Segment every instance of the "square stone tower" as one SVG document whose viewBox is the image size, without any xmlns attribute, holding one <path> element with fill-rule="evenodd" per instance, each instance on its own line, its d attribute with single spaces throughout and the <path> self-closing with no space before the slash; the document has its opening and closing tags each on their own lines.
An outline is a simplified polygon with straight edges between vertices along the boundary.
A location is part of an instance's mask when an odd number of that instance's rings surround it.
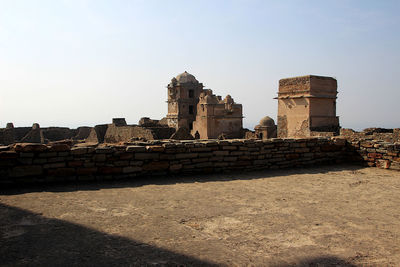
<svg viewBox="0 0 400 267">
<path fill-rule="evenodd" d="M 168 111 L 167 118 L 168 126 L 172 128 L 178 129 L 182 127 L 192 130 L 193 126 L 193 121 L 195 120 L 197 112 L 197 103 L 198 103 L 200 94 L 203 90 L 203 84 L 198 82 L 194 76 L 186 72 L 180 74 L 176 77 L 172 78 L 171 82 L 167 85 L 168 91 Z"/>
<path fill-rule="evenodd" d="M 279 82 L 278 103 L 278 138 L 297 138 L 313 136 L 323 136 L 337 134 L 340 128 L 339 123 L 339 119 L 336 115 L 337 80 L 331 77 L 316 76 L 312 75 L 282 79 Z"/>
</svg>

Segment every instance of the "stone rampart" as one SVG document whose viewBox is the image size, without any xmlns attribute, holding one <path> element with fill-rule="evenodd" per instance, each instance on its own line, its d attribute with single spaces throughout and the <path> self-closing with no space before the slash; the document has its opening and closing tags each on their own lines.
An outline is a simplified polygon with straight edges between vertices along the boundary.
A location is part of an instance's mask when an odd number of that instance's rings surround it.
<svg viewBox="0 0 400 267">
<path fill-rule="evenodd" d="M 94 147 L 71 147 L 66 144 L 55 144 L 51 145 L 37 144 L 17 144 L 10 146 L 0 147 L 0 180 L 2 184 L 6 184 L 22 182 L 35 182 L 97 180 L 127 178 L 145 175 L 152 175 L 219 172 L 226 171 L 237 171 L 299 167 L 324 163 L 338 163 L 348 156 L 348 148 L 344 139 L 334 138 L 308 138 L 306 139 L 278 139 L 256 140 L 228 140 L 156 141 L 122 145 L 105 145 Z"/>
<path fill-rule="evenodd" d="M 372 139 L 363 137 L 355 138 L 353 134 L 351 137 L 348 137 L 347 146 L 348 155 L 350 160 L 354 162 L 361 162 L 365 165 L 372 167 L 375 167 L 387 169 L 400 170 L 400 143 L 389 142 L 377 139 Z"/>
</svg>

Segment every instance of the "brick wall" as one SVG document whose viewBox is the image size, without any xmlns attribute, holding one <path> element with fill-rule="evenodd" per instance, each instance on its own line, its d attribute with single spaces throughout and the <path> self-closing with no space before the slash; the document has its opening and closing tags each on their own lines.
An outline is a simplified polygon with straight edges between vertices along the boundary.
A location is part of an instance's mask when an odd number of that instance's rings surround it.
<svg viewBox="0 0 400 267">
<path fill-rule="evenodd" d="M 387 142 L 382 140 L 378 140 L 362 137 L 354 138 L 354 135 L 348 139 L 347 144 L 347 149 L 349 157 L 353 162 L 361 162 L 365 165 L 373 167 L 377 167 L 387 169 L 400 170 L 400 143 Z"/>
<path fill-rule="evenodd" d="M 310 138 L 306 139 L 233 140 L 185 141 L 178 142 L 166 141 L 157 141 L 124 145 L 115 145 L 92 147 L 71 147 L 66 144 L 45 145 L 41 144 L 16 144 L 12 146 L 0 147 L 0 183 L 5 184 L 24 182 L 33 182 L 97 180 L 127 178 L 145 175 L 179 174 L 186 173 L 206 173 L 238 170 L 242 171 L 249 170 L 286 168 L 291 167 L 298 167 L 323 163 L 337 163 L 349 156 L 349 147 L 344 139 L 336 138 Z"/>
</svg>

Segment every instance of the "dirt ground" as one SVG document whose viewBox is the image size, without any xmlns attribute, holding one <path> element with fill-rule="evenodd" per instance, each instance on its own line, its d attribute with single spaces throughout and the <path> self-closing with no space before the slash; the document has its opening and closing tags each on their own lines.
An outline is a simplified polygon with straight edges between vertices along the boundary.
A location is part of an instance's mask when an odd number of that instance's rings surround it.
<svg viewBox="0 0 400 267">
<path fill-rule="evenodd" d="M 77 185 L 71 184 L 2 190 L 0 197 L 0 266 L 209 266 L 213 265 L 244 266 L 400 266 L 400 172 L 344 165 L 301 169 L 176 177 L 150 177 L 127 181 Z"/>
</svg>

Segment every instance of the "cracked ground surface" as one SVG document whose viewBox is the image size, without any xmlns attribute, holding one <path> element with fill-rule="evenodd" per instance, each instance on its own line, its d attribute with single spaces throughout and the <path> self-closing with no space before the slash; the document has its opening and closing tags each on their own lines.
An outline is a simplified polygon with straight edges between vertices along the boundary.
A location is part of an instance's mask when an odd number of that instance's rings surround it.
<svg viewBox="0 0 400 267">
<path fill-rule="evenodd" d="M 331 266 L 400 265 L 400 172 L 345 165 L 298 169 L 173 177 L 145 177 L 132 181 L 118 181 L 106 183 L 51 185 L 2 190 L 0 197 L 0 266 L 144 266 L 174 266 L 179 265 L 194 266 L 211 265 L 242 266 Z"/>
</svg>

